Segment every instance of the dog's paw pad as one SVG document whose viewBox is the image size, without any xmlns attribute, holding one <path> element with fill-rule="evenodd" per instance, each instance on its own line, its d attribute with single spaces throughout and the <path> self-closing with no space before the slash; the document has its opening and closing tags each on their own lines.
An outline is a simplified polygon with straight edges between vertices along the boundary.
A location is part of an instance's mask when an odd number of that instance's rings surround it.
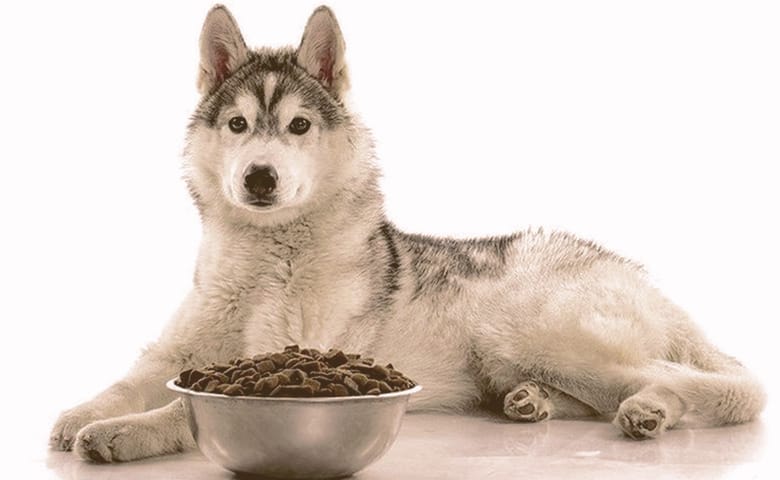
<svg viewBox="0 0 780 480">
<path fill-rule="evenodd" d="M 528 396 L 528 392 L 526 389 L 522 389 L 516 392 L 513 396 L 513 401 L 519 402 L 526 398 Z"/>
<path fill-rule="evenodd" d="M 635 398 L 629 398 L 621 404 L 614 422 L 628 437 L 636 440 L 640 440 L 654 438 L 661 434 L 667 427 L 665 409 L 661 406 Z"/>
<path fill-rule="evenodd" d="M 549 394 L 538 384 L 532 381 L 528 381 L 520 384 L 506 395 L 504 399 L 504 412 L 508 418 L 518 421 L 531 422 L 536 422 L 544 420 L 548 418 L 550 414 L 551 405 L 549 401 Z"/>
</svg>

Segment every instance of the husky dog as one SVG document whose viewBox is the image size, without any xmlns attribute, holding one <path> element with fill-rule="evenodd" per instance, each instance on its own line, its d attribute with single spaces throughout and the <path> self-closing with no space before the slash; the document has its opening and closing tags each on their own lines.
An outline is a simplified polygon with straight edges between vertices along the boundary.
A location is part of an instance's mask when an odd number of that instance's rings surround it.
<svg viewBox="0 0 780 480">
<path fill-rule="evenodd" d="M 58 450 L 75 450 L 83 458 L 99 462 L 126 461 L 195 447 L 182 402 L 166 389 L 165 382 L 187 368 L 283 348 L 291 343 L 320 348 L 335 347 L 390 361 L 425 388 L 412 399 L 411 408 L 462 411 L 484 404 L 496 404 L 509 419 L 520 422 L 611 415 L 617 427 L 633 440 L 657 437 L 691 412 L 712 426 L 746 422 L 758 417 L 764 405 L 764 390 L 739 362 L 715 349 L 684 312 L 648 283 L 640 266 L 592 243 L 565 233 L 528 231 L 503 237 L 468 240 L 443 239 L 400 232 L 385 218 L 370 134 L 344 104 L 349 85 L 343 37 L 333 13 L 325 6 L 313 11 L 298 48 L 249 50 L 229 10 L 218 5 L 209 12 L 201 33 L 198 87 L 202 97 L 188 129 L 185 178 L 202 219 L 203 237 L 191 291 L 158 341 L 145 351 L 129 374 L 90 401 L 63 413 L 52 430 L 51 445 Z"/>
</svg>

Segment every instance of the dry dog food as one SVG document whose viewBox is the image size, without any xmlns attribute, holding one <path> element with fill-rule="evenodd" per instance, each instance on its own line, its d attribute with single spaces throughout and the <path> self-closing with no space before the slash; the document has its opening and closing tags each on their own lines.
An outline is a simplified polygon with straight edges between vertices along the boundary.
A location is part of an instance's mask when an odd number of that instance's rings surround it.
<svg viewBox="0 0 780 480">
<path fill-rule="evenodd" d="M 376 395 L 409 389 L 417 384 L 393 368 L 392 364 L 378 365 L 370 358 L 362 358 L 357 354 L 346 354 L 340 350 L 332 349 L 324 353 L 314 349 L 290 345 L 280 353 L 257 355 L 250 359 L 237 358 L 226 364 L 213 364 L 200 369 L 191 369 L 181 372 L 176 382 L 178 386 L 200 392 L 218 393 L 233 396 L 313 397 Z"/>
</svg>

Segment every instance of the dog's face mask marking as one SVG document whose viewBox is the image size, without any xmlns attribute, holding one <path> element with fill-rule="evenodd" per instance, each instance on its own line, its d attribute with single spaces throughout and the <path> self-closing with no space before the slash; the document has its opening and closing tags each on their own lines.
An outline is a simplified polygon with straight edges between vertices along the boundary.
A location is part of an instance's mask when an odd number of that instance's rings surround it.
<svg viewBox="0 0 780 480">
<path fill-rule="evenodd" d="M 354 127 L 341 102 L 348 86 L 344 56 L 344 44 L 339 27 L 329 9 L 319 8 L 310 17 L 299 49 L 262 50 L 252 51 L 248 49 L 234 20 L 224 7 L 217 7 L 208 14 L 201 36 L 201 64 L 198 84 L 202 99 L 190 126 L 190 168 L 187 173 L 188 184 L 201 210 L 216 201 L 249 213 L 267 215 L 261 223 L 273 222 L 270 213 L 286 211 L 285 219 L 298 214 L 311 202 L 324 202 L 342 187 L 335 179 L 343 182 L 355 168 L 349 154 L 354 148 L 350 141 L 350 130 Z"/>
<path fill-rule="evenodd" d="M 318 148 L 323 136 L 324 121 L 316 109 L 306 108 L 295 94 L 283 94 L 276 102 L 264 104 L 257 96 L 258 92 L 242 91 L 236 97 L 235 101 L 220 112 L 214 125 L 222 154 L 222 189 L 227 199 L 238 207 L 266 210 L 297 206 L 306 201 L 309 197 L 314 179 L 318 177 L 318 168 L 322 163 L 318 157 Z M 264 101 L 273 100 L 275 74 L 269 73 L 263 78 L 272 88 L 265 88 L 258 93 L 268 94 Z"/>
</svg>

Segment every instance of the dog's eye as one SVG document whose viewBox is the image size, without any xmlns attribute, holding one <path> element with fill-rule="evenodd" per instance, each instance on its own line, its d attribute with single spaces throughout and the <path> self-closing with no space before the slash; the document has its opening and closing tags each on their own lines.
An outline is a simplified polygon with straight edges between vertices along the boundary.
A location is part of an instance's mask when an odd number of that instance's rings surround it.
<svg viewBox="0 0 780 480">
<path fill-rule="evenodd" d="M 289 123 L 288 130 L 292 133 L 297 135 L 301 135 L 305 133 L 309 130 L 311 123 L 310 121 L 304 118 L 300 117 L 296 117 Z"/>
<path fill-rule="evenodd" d="M 247 123 L 246 119 L 242 116 L 237 116 L 231 118 L 228 123 L 230 130 L 234 133 L 241 133 L 247 129 Z"/>
</svg>

